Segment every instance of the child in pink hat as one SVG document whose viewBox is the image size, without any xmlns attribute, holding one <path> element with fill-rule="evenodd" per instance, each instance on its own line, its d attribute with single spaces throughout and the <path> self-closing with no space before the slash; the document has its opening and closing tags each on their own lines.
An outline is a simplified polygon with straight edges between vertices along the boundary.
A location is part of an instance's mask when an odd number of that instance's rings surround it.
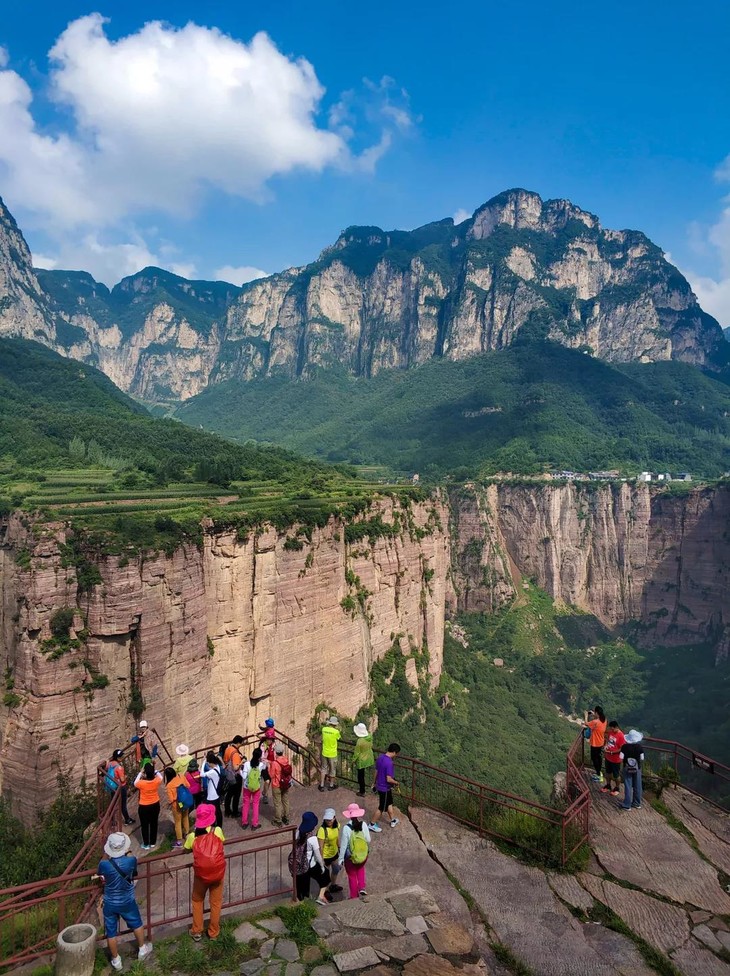
<svg viewBox="0 0 730 976">
<path fill-rule="evenodd" d="M 366 811 L 353 801 L 342 813 L 343 818 L 347 821 L 342 829 L 341 836 L 338 862 L 340 867 L 344 865 L 348 878 L 351 899 L 358 898 L 367 899 L 366 880 L 366 863 L 369 855 L 370 841 L 370 833 L 367 823 L 363 820 Z"/>
</svg>

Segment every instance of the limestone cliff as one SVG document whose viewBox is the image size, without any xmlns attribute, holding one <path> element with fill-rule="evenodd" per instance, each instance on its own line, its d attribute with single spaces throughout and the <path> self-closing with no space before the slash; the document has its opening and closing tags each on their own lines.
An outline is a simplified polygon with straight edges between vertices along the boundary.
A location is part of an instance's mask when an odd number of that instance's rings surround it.
<svg viewBox="0 0 730 976">
<path fill-rule="evenodd" d="M 284 731 L 303 742 L 314 708 L 323 700 L 351 716 L 368 700 L 370 665 L 399 640 L 404 651 L 428 644 L 432 678 L 440 675 L 450 548 L 445 507 L 438 501 L 403 511 L 388 498 L 377 505 L 384 523 L 400 522 L 400 531 L 347 544 L 344 525 L 333 520 L 297 549 L 273 529 L 253 533 L 246 539 L 208 527 L 202 549 L 182 547 L 169 556 L 159 554 L 133 558 L 108 557 L 97 562 L 102 581 L 83 593 L 75 570 L 64 557 L 65 528 L 61 525 L 28 525 L 15 515 L 0 527 L 0 660 L 18 701 L 0 709 L 0 788 L 26 816 L 54 786 L 58 766 L 91 775 L 98 761 L 129 739 L 135 724 L 128 710 L 134 687 L 145 701 L 145 716 L 171 746 L 180 740 L 200 745 L 253 731 L 271 713 Z M 76 609 L 67 650 L 53 644 L 54 613 L 65 607 Z"/>
<path fill-rule="evenodd" d="M 590 611 L 609 628 L 638 620 L 643 626 L 645 640 L 661 644 L 715 642 L 721 655 L 730 633 L 730 486 L 699 488 L 682 495 L 653 490 L 647 485 L 584 486 L 573 484 L 516 487 L 508 484 L 454 491 L 450 499 L 455 521 L 454 579 L 460 609 L 491 609 L 513 599 L 520 576 L 531 577 L 556 600 Z"/>
<path fill-rule="evenodd" d="M 66 355 L 100 366 L 123 390 L 151 401 L 183 401 L 212 383 L 271 375 L 304 376 L 334 363 L 359 376 L 370 376 L 384 369 L 407 368 L 438 356 L 458 360 L 509 345 L 523 328 L 613 362 L 677 360 L 713 368 L 728 361 L 728 345 L 716 320 L 702 311 L 685 278 L 665 258 L 661 250 L 640 232 L 603 229 L 596 217 L 565 200 L 542 200 L 536 193 L 513 189 L 496 196 L 457 227 L 450 218 L 409 231 L 384 231 L 376 227 L 350 227 L 312 263 L 237 288 L 222 282 L 191 281 L 150 267 L 108 289 L 81 272 L 33 271 L 27 247 L 14 221 L 0 201 L 0 332 L 37 338 Z"/>
</svg>

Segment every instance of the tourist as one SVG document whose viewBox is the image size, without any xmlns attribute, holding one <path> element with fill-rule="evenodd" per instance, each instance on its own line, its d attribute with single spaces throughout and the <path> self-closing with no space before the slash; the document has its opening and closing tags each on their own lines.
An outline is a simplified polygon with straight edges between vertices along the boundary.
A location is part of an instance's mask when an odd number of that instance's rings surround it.
<svg viewBox="0 0 730 976">
<path fill-rule="evenodd" d="M 197 759 L 192 758 L 189 763 L 185 775 L 190 791 L 193 797 L 194 807 L 197 808 L 201 802 L 205 801 L 205 793 L 203 790 L 203 785 L 201 780 L 201 776 Z"/>
<path fill-rule="evenodd" d="M 179 775 L 184 776 L 188 769 L 189 765 L 193 758 L 190 754 L 188 744 L 180 744 L 176 746 L 175 751 L 177 757 L 173 765 L 175 770 Z"/>
<path fill-rule="evenodd" d="M 121 761 L 123 757 L 123 750 L 117 749 L 113 753 L 111 758 L 99 767 L 100 771 L 104 776 L 106 788 L 112 793 L 119 791 L 121 812 L 122 818 L 125 825 L 131 825 L 135 821 L 130 816 L 128 810 L 128 785 L 126 771 Z"/>
<path fill-rule="evenodd" d="M 263 764 L 260 747 L 253 750 L 252 759 L 244 763 L 241 774 L 243 789 L 243 800 L 241 818 L 241 826 L 245 831 L 249 826 L 249 810 L 251 814 L 251 831 L 260 829 L 259 816 L 259 810 L 261 795 Z"/>
<path fill-rule="evenodd" d="M 268 769 L 270 777 L 274 807 L 274 818 L 272 822 L 273 826 L 277 827 L 290 824 L 290 811 L 289 792 L 291 787 L 293 771 L 291 763 L 286 757 L 283 743 L 277 742 L 275 748 L 275 757 L 273 762 L 269 764 Z"/>
<path fill-rule="evenodd" d="M 324 811 L 322 823 L 317 832 L 317 837 L 323 862 L 325 866 L 330 872 L 332 882 L 327 889 L 328 893 L 332 894 L 342 891 L 342 887 L 334 882 L 340 870 L 339 859 L 339 843 L 340 835 L 339 826 L 334 808 L 328 808 Z"/>
<path fill-rule="evenodd" d="M 366 725 L 361 722 L 354 726 L 353 730 L 357 739 L 353 754 L 353 764 L 357 770 L 358 784 L 359 788 L 357 796 L 365 797 L 365 771 L 375 764 L 372 736 L 369 732 Z"/>
<path fill-rule="evenodd" d="M 319 791 L 324 792 L 327 781 L 329 790 L 337 789 L 336 777 L 337 771 L 338 742 L 341 736 L 338 726 L 339 722 L 337 716 L 330 716 L 326 723 L 321 727 L 321 770 Z"/>
<path fill-rule="evenodd" d="M 183 847 L 183 834 L 187 835 L 190 831 L 189 815 L 193 807 L 193 798 L 188 786 L 187 780 L 184 774 L 180 774 L 172 767 L 167 767 L 164 772 L 167 794 L 173 819 L 176 838 L 175 848 Z"/>
<path fill-rule="evenodd" d="M 151 850 L 157 846 L 157 837 L 160 808 L 159 788 L 163 781 L 162 774 L 155 771 L 151 759 L 136 776 L 134 784 L 139 793 L 138 809 L 142 841 L 142 850 Z"/>
<path fill-rule="evenodd" d="M 192 895 L 192 911 L 193 919 L 190 935 L 194 941 L 198 942 L 202 939 L 205 895 L 209 893 L 210 914 L 207 935 L 214 942 L 220 934 L 220 920 L 223 892 L 223 883 L 226 865 L 223 844 L 225 838 L 221 827 L 216 823 L 219 812 L 213 804 L 201 803 L 197 810 L 195 830 L 186 837 L 185 849 L 193 851 L 193 869 L 194 877 Z"/>
<path fill-rule="evenodd" d="M 137 875 L 137 858 L 128 854 L 132 843 L 129 836 L 119 831 L 109 835 L 104 846 L 104 853 L 108 856 L 100 860 L 95 877 L 103 881 L 103 916 L 105 932 L 111 957 L 111 966 L 117 971 L 122 971 L 122 960 L 119 954 L 117 938 L 119 920 L 120 916 L 135 936 L 138 946 L 138 959 L 143 962 L 153 950 L 152 944 L 144 942 L 144 927 L 135 896 L 135 879 Z"/>
<path fill-rule="evenodd" d="M 327 905 L 331 900 L 326 891 L 330 881 L 330 874 L 325 867 L 317 839 L 313 834 L 318 822 L 316 814 L 310 810 L 303 813 L 296 837 L 295 850 L 289 855 L 290 871 L 295 876 L 297 901 L 310 897 L 311 880 L 315 880 L 321 889 L 316 900 L 318 904 Z"/>
<path fill-rule="evenodd" d="M 225 795 L 224 804 L 224 816 L 237 818 L 239 814 L 239 805 L 242 788 L 242 780 L 239 772 L 243 762 L 243 757 L 240 751 L 240 746 L 243 742 L 243 736 L 236 735 L 226 749 L 223 756 L 224 774 L 228 781 L 228 788 Z"/>
<path fill-rule="evenodd" d="M 353 802 L 342 813 L 347 822 L 342 829 L 341 834 L 338 862 L 340 868 L 344 865 L 348 876 L 350 899 L 360 898 L 367 899 L 366 865 L 369 854 L 370 836 L 368 825 L 364 822 L 365 810 Z"/>
<path fill-rule="evenodd" d="M 374 786 L 379 798 L 378 810 L 369 825 L 371 831 L 378 832 L 382 830 L 378 822 L 383 814 L 387 813 L 391 828 L 396 827 L 400 821 L 394 814 L 392 790 L 399 782 L 394 778 L 394 759 L 402 749 L 398 743 L 393 742 L 388 747 L 386 753 L 379 756 L 375 764 L 375 779 Z"/>
<path fill-rule="evenodd" d="M 615 796 L 619 796 L 619 785 L 621 774 L 621 760 L 620 755 L 625 739 L 624 734 L 619 727 L 618 722 L 614 720 L 608 724 L 607 735 L 604 753 L 606 782 L 600 791 Z"/>
<path fill-rule="evenodd" d="M 603 784 L 604 780 L 602 769 L 602 753 L 607 725 L 606 716 L 601 706 L 595 706 L 592 712 L 586 712 L 584 718 L 584 728 L 590 729 L 590 749 L 591 763 L 596 771 L 590 778 L 595 782 Z"/>
<path fill-rule="evenodd" d="M 220 758 L 211 750 L 206 753 L 206 758 L 200 771 L 203 788 L 206 803 L 211 804 L 216 812 L 216 826 L 222 828 L 223 817 L 222 813 L 221 798 L 225 789 L 223 781 L 222 768 Z"/>
<path fill-rule="evenodd" d="M 266 730 L 264 738 L 261 746 L 263 758 L 262 769 L 262 801 L 266 806 L 268 803 L 268 791 L 270 787 L 271 777 L 270 779 L 269 765 L 274 762 L 276 755 L 275 749 L 276 743 L 276 733 L 273 726 Z"/>
<path fill-rule="evenodd" d="M 141 766 L 154 760 L 158 754 L 158 745 L 152 741 L 152 737 L 149 731 L 148 722 L 145 720 L 141 720 L 138 725 L 138 730 L 137 734 L 131 737 L 130 742 L 136 746 L 136 755 L 137 763 Z"/>
<path fill-rule="evenodd" d="M 642 766 L 644 755 L 642 743 L 643 735 L 636 730 L 631 729 L 626 735 L 624 744 L 621 751 L 620 756 L 623 765 L 624 799 L 620 807 L 625 810 L 641 808 L 642 792 Z"/>
</svg>

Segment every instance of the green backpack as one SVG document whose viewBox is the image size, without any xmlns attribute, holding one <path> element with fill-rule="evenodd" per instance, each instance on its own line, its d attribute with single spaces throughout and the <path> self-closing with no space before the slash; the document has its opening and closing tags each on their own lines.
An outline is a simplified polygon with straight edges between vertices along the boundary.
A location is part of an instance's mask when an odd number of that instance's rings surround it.
<svg viewBox="0 0 730 976">
<path fill-rule="evenodd" d="M 247 777 L 246 787 L 249 791 L 254 792 L 259 790 L 261 786 L 261 772 L 260 765 L 256 767 L 251 767 Z"/>
<path fill-rule="evenodd" d="M 369 852 L 369 847 L 362 831 L 351 831 L 349 842 L 349 857 L 353 864 L 358 865 L 363 864 L 367 859 Z"/>
</svg>

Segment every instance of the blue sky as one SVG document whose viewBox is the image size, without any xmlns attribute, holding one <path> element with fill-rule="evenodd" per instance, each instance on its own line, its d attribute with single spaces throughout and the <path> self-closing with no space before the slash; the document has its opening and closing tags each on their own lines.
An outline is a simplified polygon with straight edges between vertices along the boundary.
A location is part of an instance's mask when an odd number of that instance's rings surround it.
<svg viewBox="0 0 730 976">
<path fill-rule="evenodd" d="M 727 70 L 730 6 L 725 0 L 707 0 L 693 15 L 685 3 L 605 4 L 525 2 L 408 3 L 272 2 L 264 8 L 235 3 L 48 3 L 43 1 L 4 9 L 0 33 L 0 193 L 21 224 L 40 264 L 87 268 L 109 283 L 150 261 L 202 278 L 248 268 L 271 272 L 312 259 L 350 223 L 406 228 L 474 208 L 504 188 L 523 185 L 547 197 L 562 196 L 599 215 L 605 226 L 642 228 L 691 278 L 705 306 L 730 325 L 730 76 Z"/>
</svg>

